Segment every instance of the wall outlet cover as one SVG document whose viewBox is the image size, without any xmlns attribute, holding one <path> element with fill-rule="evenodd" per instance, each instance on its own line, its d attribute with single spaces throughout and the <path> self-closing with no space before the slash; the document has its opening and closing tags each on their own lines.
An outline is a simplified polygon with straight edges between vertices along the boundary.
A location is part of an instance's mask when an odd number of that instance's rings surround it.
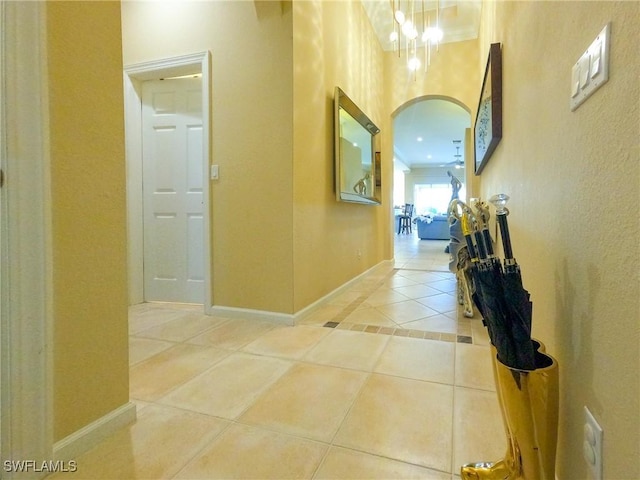
<svg viewBox="0 0 640 480">
<path fill-rule="evenodd" d="M 589 410 L 585 405 L 584 410 L 584 426 L 583 431 L 584 439 L 583 444 L 585 462 L 589 465 L 593 480 L 603 480 L 603 430 L 597 422 Z"/>
</svg>

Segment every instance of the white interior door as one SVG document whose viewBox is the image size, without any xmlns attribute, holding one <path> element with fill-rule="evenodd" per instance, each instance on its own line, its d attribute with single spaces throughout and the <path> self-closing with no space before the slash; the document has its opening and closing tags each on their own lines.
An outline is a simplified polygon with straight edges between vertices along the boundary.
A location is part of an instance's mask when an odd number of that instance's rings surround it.
<svg viewBox="0 0 640 480">
<path fill-rule="evenodd" d="M 204 300 L 204 267 L 203 170 L 202 83 L 200 77 L 143 81 L 142 94 L 142 109 L 143 205 L 144 295 L 146 301 L 184 302 L 201 304 Z"/>
</svg>

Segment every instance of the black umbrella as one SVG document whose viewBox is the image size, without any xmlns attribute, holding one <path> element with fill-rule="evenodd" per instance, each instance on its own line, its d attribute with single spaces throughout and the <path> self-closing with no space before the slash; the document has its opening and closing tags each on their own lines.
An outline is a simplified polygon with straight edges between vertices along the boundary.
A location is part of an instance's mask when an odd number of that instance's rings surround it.
<svg viewBox="0 0 640 480">
<path fill-rule="evenodd" d="M 491 341 L 497 351 L 498 359 L 506 365 L 517 368 L 517 354 L 511 330 L 511 324 L 508 305 L 506 305 L 502 280 L 502 272 L 499 262 L 486 261 L 479 264 L 474 279 L 482 306 L 483 318 L 487 327 Z"/>
<path fill-rule="evenodd" d="M 486 323 L 484 320 L 483 303 L 480 297 L 481 293 L 476 286 L 476 278 L 478 269 L 479 257 L 473 239 L 473 235 L 474 229 L 472 224 L 474 216 L 472 211 L 464 202 L 458 201 L 463 210 L 459 213 L 456 208 L 454 215 L 459 219 L 471 262 L 469 269 L 471 280 L 471 295 L 473 302 L 483 319 L 483 323 L 486 327 Z"/>
<path fill-rule="evenodd" d="M 508 260 L 504 272 L 501 261 L 495 256 L 488 226 L 489 212 L 486 204 L 478 200 L 474 203 L 477 213 L 461 202 L 462 210 L 461 225 L 472 261 L 470 271 L 473 282 L 472 298 L 483 319 L 483 323 L 487 328 L 492 343 L 496 348 L 498 357 L 501 362 L 513 368 L 532 369 L 530 349 L 532 345 L 530 339 L 531 304 L 528 299 L 528 293 L 522 288 L 518 266 L 514 268 L 508 230 L 502 227 L 500 231 L 506 234 L 503 239 Z M 526 321 L 527 317 L 529 320 L 528 329 Z M 518 279 L 520 279 L 520 288 L 518 288 Z M 498 219 L 501 224 L 506 223 Z"/>
<path fill-rule="evenodd" d="M 478 244 L 482 243 L 482 249 L 483 253 L 487 257 L 480 259 L 479 270 L 481 272 L 491 272 L 491 275 L 482 273 L 480 281 L 485 283 L 484 289 L 489 293 L 486 294 L 498 297 L 504 296 L 499 291 L 499 286 L 501 282 L 502 268 L 500 261 L 495 255 L 493 247 L 493 241 L 490 234 L 488 225 L 490 217 L 489 209 L 486 203 L 479 199 L 475 199 L 474 204 L 477 214 L 475 215 L 476 223 L 476 229 L 475 236 Z M 498 319 L 496 327 L 498 336 L 502 332 L 508 329 L 508 322 L 504 319 Z M 493 298 L 487 298 L 486 302 L 495 303 L 497 300 Z M 500 304 L 500 310 L 505 312 L 506 306 Z M 506 350 L 510 350 L 509 346 Z"/>
<path fill-rule="evenodd" d="M 487 252 L 482 234 L 478 230 L 478 224 L 476 216 L 471 208 L 466 204 L 459 200 L 453 200 L 450 204 L 449 209 L 451 213 L 460 223 L 462 231 L 467 247 L 471 264 L 468 270 L 470 276 L 471 292 L 471 297 L 474 304 L 481 316 L 484 326 L 488 328 L 490 337 L 493 337 L 493 326 L 487 323 L 487 314 L 483 295 L 483 291 L 480 287 L 481 280 L 479 276 L 481 262 L 485 263 L 487 260 Z M 491 293 L 486 286 L 485 291 Z"/>
<path fill-rule="evenodd" d="M 507 309 L 512 340 L 516 355 L 516 364 L 512 365 L 507 362 L 507 365 L 519 369 L 530 370 L 535 369 L 535 350 L 531 338 L 532 307 L 529 292 L 523 288 L 520 267 L 513 256 L 507 220 L 508 210 L 505 206 L 510 196 L 503 194 L 493 196 L 490 200 L 496 207 L 496 216 L 500 228 L 505 258 L 502 279 L 503 296 L 504 304 Z"/>
<path fill-rule="evenodd" d="M 490 217 L 489 210 L 487 204 L 479 199 L 476 199 L 475 204 L 476 211 L 478 212 L 477 218 L 478 226 L 481 232 L 487 254 L 490 258 L 494 255 L 493 244 L 489 229 L 489 221 Z"/>
<path fill-rule="evenodd" d="M 471 274 L 473 281 L 473 292 L 472 296 L 474 303 L 482 316 L 484 324 L 487 328 L 492 343 L 496 348 L 499 359 L 508 365 L 514 364 L 515 359 L 515 352 L 510 334 L 506 307 L 504 303 L 501 276 L 501 264 L 495 257 L 490 241 L 486 242 L 478 221 L 480 214 L 476 216 L 470 208 L 465 207 L 462 225 L 464 234 L 470 251 L 478 254 L 472 263 Z"/>
<path fill-rule="evenodd" d="M 484 203 L 478 200 L 475 204 L 477 215 L 475 215 L 474 235 L 478 251 L 479 260 L 475 274 L 475 281 L 484 321 L 489 333 L 492 343 L 496 348 L 498 357 L 504 364 L 515 367 L 517 360 L 516 350 L 511 332 L 511 326 L 509 316 L 509 309 L 505 302 L 504 290 L 502 279 L 503 274 L 501 262 L 495 256 L 487 225 L 488 217 L 488 209 Z"/>
</svg>

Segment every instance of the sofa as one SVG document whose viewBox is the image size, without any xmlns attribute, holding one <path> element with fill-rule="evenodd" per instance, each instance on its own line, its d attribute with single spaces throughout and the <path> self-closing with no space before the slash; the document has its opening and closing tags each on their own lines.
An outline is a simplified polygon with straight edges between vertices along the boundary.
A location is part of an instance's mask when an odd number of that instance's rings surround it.
<svg viewBox="0 0 640 480">
<path fill-rule="evenodd" d="M 447 215 L 432 215 L 430 216 L 419 216 L 414 220 L 417 226 L 418 236 L 421 239 L 427 239 L 450 240 L 450 235 L 449 224 Z"/>
</svg>

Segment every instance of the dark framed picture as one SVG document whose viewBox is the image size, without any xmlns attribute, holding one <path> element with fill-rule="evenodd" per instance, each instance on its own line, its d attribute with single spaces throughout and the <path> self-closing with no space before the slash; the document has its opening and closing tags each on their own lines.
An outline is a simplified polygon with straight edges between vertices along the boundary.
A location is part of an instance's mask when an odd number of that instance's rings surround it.
<svg viewBox="0 0 640 480">
<path fill-rule="evenodd" d="M 381 152 L 375 152 L 375 183 L 376 187 L 381 187 L 381 176 L 382 178 L 381 171 Z"/>
<path fill-rule="evenodd" d="M 479 175 L 485 166 L 502 137 L 502 56 L 500 43 L 495 43 L 490 45 L 490 50 L 482 86 L 474 128 L 475 175 Z"/>
</svg>

